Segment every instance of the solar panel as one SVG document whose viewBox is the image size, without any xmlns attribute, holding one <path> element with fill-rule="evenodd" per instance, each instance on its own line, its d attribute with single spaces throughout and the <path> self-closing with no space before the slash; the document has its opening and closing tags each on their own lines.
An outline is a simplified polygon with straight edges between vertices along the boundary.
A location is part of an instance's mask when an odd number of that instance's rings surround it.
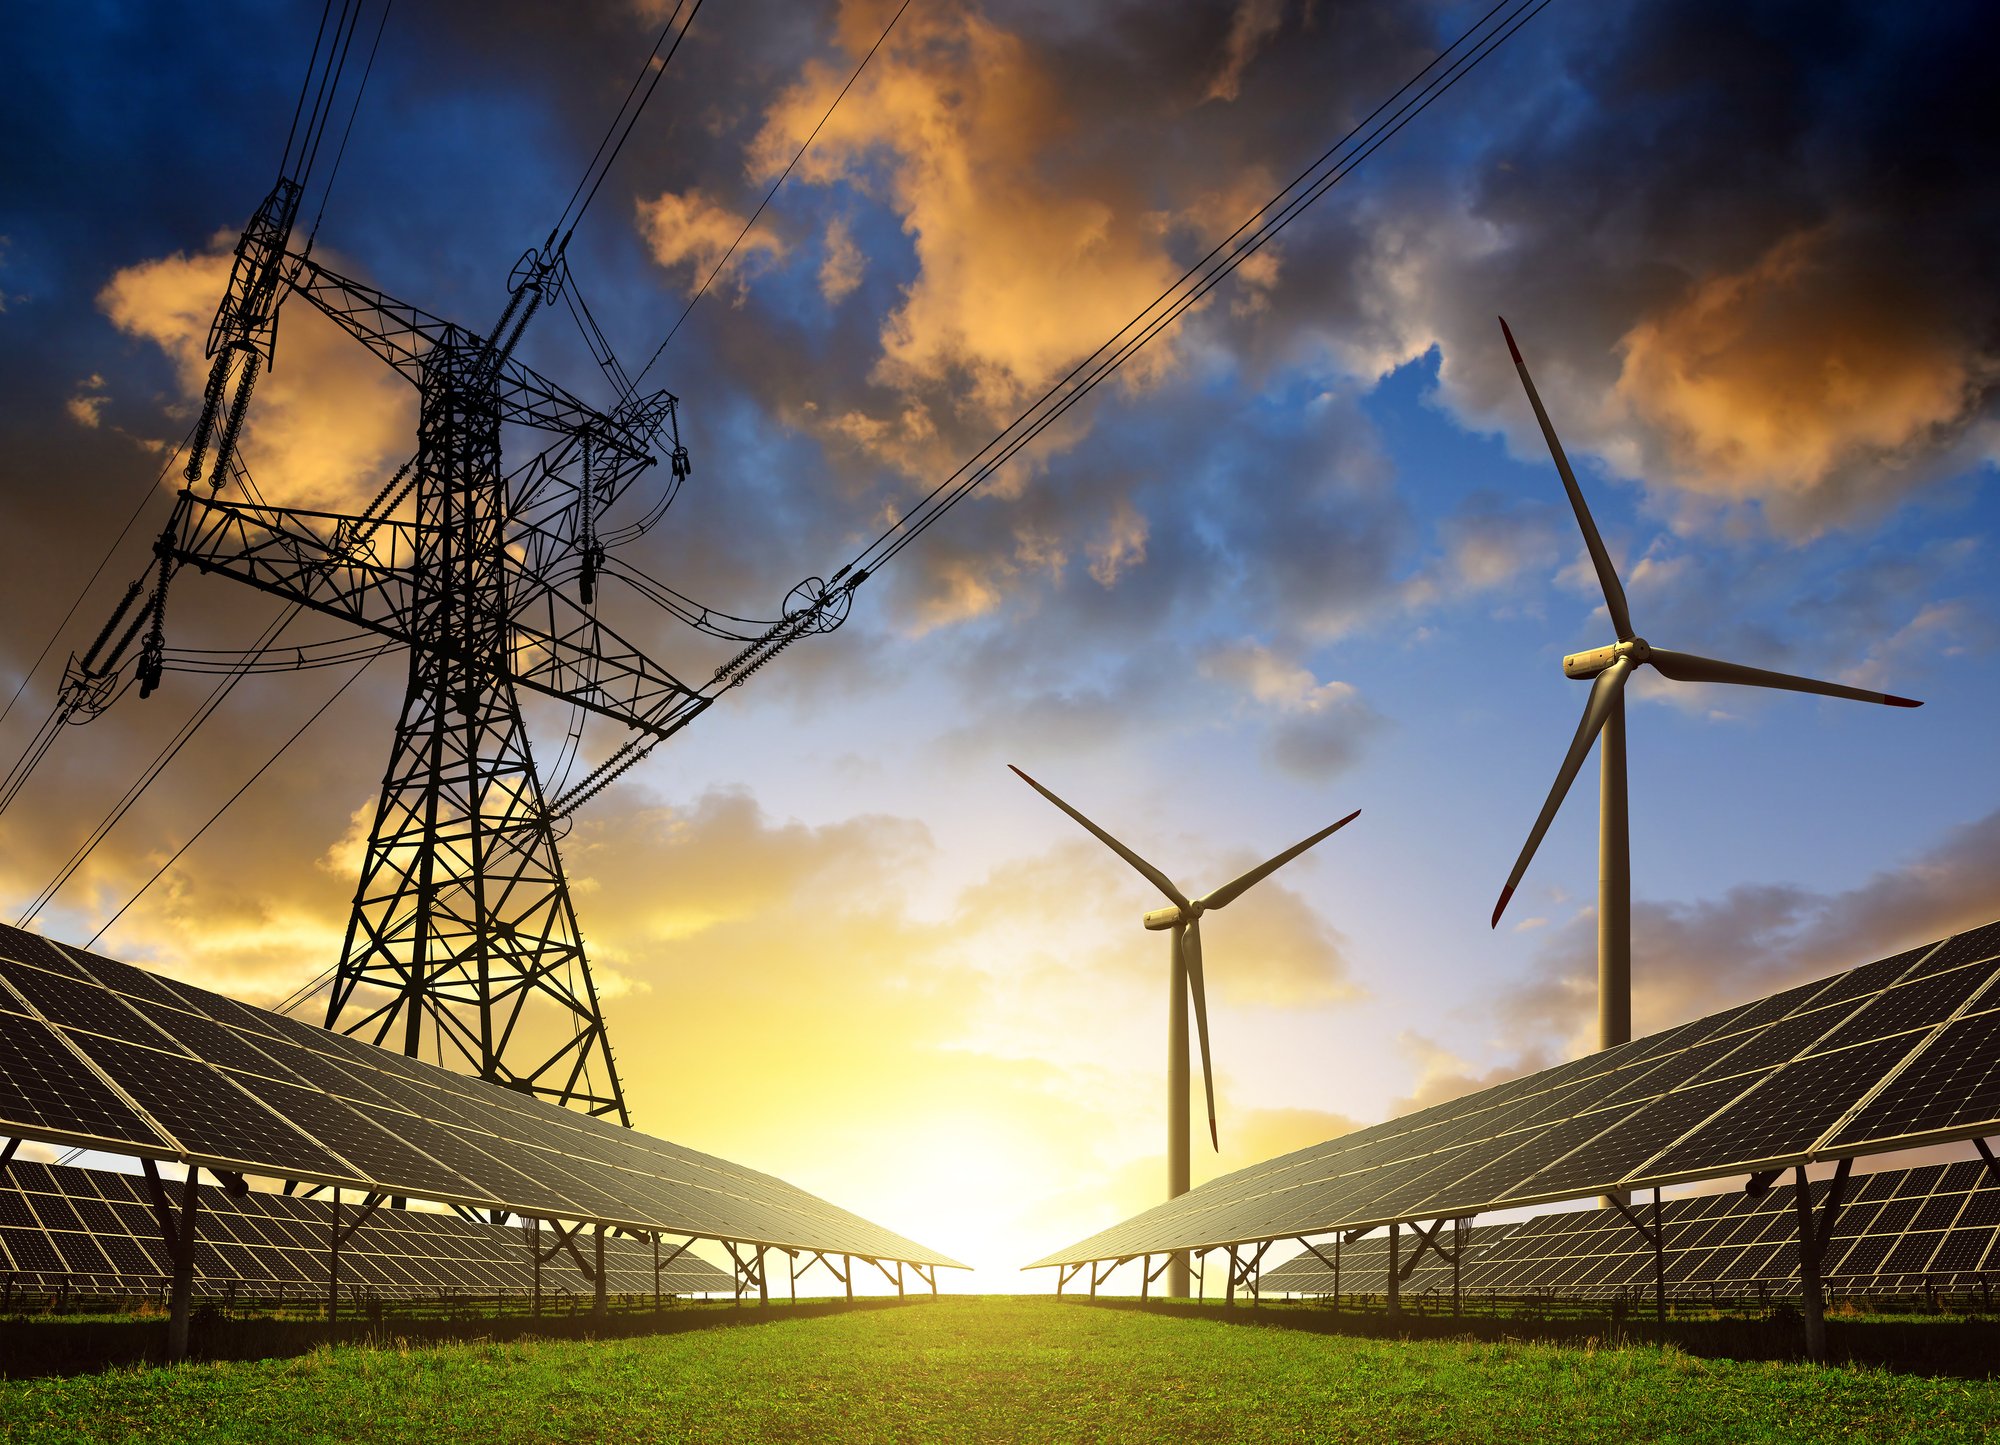
<svg viewBox="0 0 2000 1445">
<path fill-rule="evenodd" d="M 1458 1216 L 1645 1185 L 1681 1182 L 2000 1132 L 2000 923 L 1750 1003 L 1222 1177 L 1029 1266 L 1053 1266 L 1377 1225 L 1396 1220 Z"/>
<path fill-rule="evenodd" d="M 682 1234 L 933 1266 L 965 1266 L 768 1175 L 287 1018 L 0 924 L 0 1133 L 236 1172 L 542 1217 L 583 1219 L 642 1232 Z"/>
<path fill-rule="evenodd" d="M 103 1171 L 17 1162 L 0 1174 L 0 1271 L 11 1272 L 17 1286 L 127 1295 L 155 1293 L 172 1271 L 150 1209 L 134 1203 L 118 1213 L 102 1196 L 136 1197 L 133 1180 Z M 535 1288 L 528 1230 L 421 1211 L 378 1210 L 340 1246 L 342 1280 L 383 1297 L 433 1296 L 440 1292 L 527 1297 Z M 204 1240 L 197 1251 L 196 1289 L 204 1293 L 325 1295 L 327 1285 L 332 1202 L 256 1191 L 240 1197 L 212 1190 L 202 1206 Z M 653 1294 L 652 1244 L 613 1236 L 605 1240 L 606 1287 L 614 1294 Z M 661 1294 L 732 1294 L 735 1275 L 690 1253 L 673 1258 L 660 1275 Z M 542 1293 L 588 1295 L 593 1286 L 564 1251 L 542 1265 Z M 544 1231 L 540 1244 L 547 1250 L 555 1237 Z"/>
<path fill-rule="evenodd" d="M 1886 1171 L 1854 1181 L 1853 1201 L 1839 1210 L 1822 1273 L 1834 1290 L 1850 1294 L 1968 1288 L 1999 1272 L 2000 1181 L 1977 1163 Z M 1653 1246 L 1619 1214 L 1602 1209 L 1543 1214 L 1517 1224 L 1475 1227 L 1461 1267 L 1460 1289 L 1467 1295 L 1553 1295 L 1581 1299 L 1647 1291 L 1653 1285 Z M 1798 1279 L 1794 1192 L 1788 1185 L 1755 1197 L 1739 1193 L 1666 1201 L 1661 1208 L 1670 1290 L 1683 1294 L 1745 1297 L 1795 1289 Z M 1387 1235 L 1372 1235 L 1342 1248 L 1340 1290 L 1344 1294 L 1384 1294 L 1386 1287 Z M 1332 1269 L 1309 1251 L 1263 1272 L 1262 1293 L 1332 1293 Z M 1428 1252 L 1403 1289 L 1412 1294 L 1449 1285 L 1449 1269 Z M 1401 1252 L 1407 1262 L 1411 1244 L 1406 1234 Z M 1639 1212 L 1650 1224 L 1650 1206 Z"/>
</svg>

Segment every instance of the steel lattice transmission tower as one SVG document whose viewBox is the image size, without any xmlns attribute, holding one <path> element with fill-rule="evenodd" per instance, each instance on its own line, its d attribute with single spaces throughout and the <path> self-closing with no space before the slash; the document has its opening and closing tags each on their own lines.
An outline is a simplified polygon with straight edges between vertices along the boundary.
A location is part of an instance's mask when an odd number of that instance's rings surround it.
<svg viewBox="0 0 2000 1445">
<path fill-rule="evenodd" d="M 190 563 L 395 640 L 409 648 L 408 685 L 327 1010 L 326 1025 L 417 1055 L 429 1044 L 441 1061 L 546 1099 L 630 1122 L 556 841 L 555 822 L 629 761 L 686 724 L 709 703 L 596 620 L 595 579 L 604 559 L 597 520 L 664 446 L 676 488 L 688 469 L 671 394 L 632 394 L 606 414 L 512 359 L 523 329 L 566 280 L 560 245 L 522 257 L 501 322 L 483 336 L 334 273 L 289 247 L 301 187 L 283 178 L 246 229 L 211 338 L 209 395 L 185 477 L 197 482 L 211 435 L 216 449 L 209 495 L 184 488 L 156 549 L 160 568 L 139 675 L 145 692 L 159 681 L 167 584 L 176 566 Z M 307 512 L 227 499 L 220 493 L 257 370 L 274 359 L 277 307 L 289 295 L 313 306 L 417 386 L 420 401 L 417 453 L 360 515 Z M 545 797 L 520 707 L 524 690 L 621 722 L 631 731 L 622 748 L 562 798 Z M 503 421 L 554 434 L 550 447 L 510 474 L 501 467 Z"/>
</svg>

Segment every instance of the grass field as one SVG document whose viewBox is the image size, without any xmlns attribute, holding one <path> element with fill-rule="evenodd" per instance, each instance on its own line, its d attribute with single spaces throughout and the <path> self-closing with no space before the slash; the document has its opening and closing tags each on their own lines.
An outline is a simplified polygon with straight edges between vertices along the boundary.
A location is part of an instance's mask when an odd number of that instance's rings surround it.
<svg viewBox="0 0 2000 1445">
<path fill-rule="evenodd" d="M 1674 1350 L 1563 1348 L 1515 1343 L 1386 1341 L 1175 1318 L 1041 1299 L 949 1298 L 909 1306 L 655 1337 L 320 1350 L 298 1358 L 0 1382 L 0 1439 L 23 1442 L 92 1440 L 593 1442 L 658 1441 L 1494 1441 L 1968 1441 L 2000 1438 L 2000 1382 L 1697 1359 Z"/>
</svg>

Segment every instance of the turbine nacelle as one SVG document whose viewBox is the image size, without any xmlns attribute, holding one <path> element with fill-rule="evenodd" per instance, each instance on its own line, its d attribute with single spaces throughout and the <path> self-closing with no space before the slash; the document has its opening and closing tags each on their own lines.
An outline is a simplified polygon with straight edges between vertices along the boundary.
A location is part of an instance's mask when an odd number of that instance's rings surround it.
<svg viewBox="0 0 2000 1445">
<path fill-rule="evenodd" d="M 1150 911 L 1143 916 L 1143 927 L 1150 931 L 1162 931 L 1170 929 L 1199 916 L 1200 908 L 1199 904 L 1192 904 L 1185 911 L 1177 906 Z"/>
<path fill-rule="evenodd" d="M 1635 665 L 1649 660 L 1652 650 L 1644 639 L 1634 638 L 1602 647 L 1565 656 L 1562 664 L 1565 675 L 1573 680 L 1592 680 L 1622 657 L 1629 658 Z"/>
</svg>

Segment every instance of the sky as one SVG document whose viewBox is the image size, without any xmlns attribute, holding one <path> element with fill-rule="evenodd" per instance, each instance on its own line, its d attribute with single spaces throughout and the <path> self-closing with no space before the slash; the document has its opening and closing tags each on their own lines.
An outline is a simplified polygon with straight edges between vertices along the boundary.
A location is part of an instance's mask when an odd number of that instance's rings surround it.
<svg viewBox="0 0 2000 1445">
<path fill-rule="evenodd" d="M 1166 940 L 1138 927 L 1153 890 L 1006 770 L 1020 765 L 1196 893 L 1360 807 L 1360 818 L 1204 928 L 1222 1150 L 1196 1149 L 1199 1180 L 1586 1050 L 1594 1041 L 1595 768 L 1585 770 L 1498 930 L 1487 919 L 1583 706 L 1559 659 L 1613 634 L 1495 316 L 1510 320 L 1627 586 L 1638 631 L 1659 645 L 1920 697 L 1920 711 L 1640 679 L 1630 702 L 1636 1030 L 1642 1033 L 2000 917 L 2000 568 L 2000 291 L 1987 6 L 1558 0 L 1048 434 L 861 588 L 841 630 L 797 644 L 580 813 L 562 846 L 637 1126 L 772 1172 L 979 1267 L 971 1288 L 1048 1288 L 1017 1266 L 1154 1203 L 1164 1190 Z M 912 3 L 650 372 L 677 395 L 694 474 L 626 560 L 719 610 L 771 617 L 793 584 L 841 565 L 1410 75 L 1476 12 L 1444 3 Z M 9 763 L 49 711 L 61 658 L 87 647 L 172 505 L 165 458 L 199 409 L 203 344 L 237 233 L 272 184 L 318 7 L 75 3 L 19 16 L 21 66 L 0 96 L 10 175 L 0 193 L 1 697 L 27 682 L 0 735 Z M 406 0 L 393 9 L 332 188 L 307 194 L 324 263 L 473 328 L 493 323 L 515 258 L 546 235 L 661 25 L 654 0 L 570 6 Z M 576 284 L 630 370 L 651 355 L 895 12 L 879 0 L 813 5 L 705 5 L 570 246 Z M 333 963 L 405 678 L 379 661 L 103 937 L 106 951 L 268 1005 Z M 413 449 L 413 390 L 298 304 L 245 426 L 243 456 L 271 501 L 334 510 L 361 506 Z M 35 921 L 55 939 L 87 940 L 339 685 L 319 670 L 246 680 Z M 208 690 L 180 674 L 63 736 L 0 820 L 0 901 L 18 915 Z M 190 573 L 173 591 L 173 646 L 241 648 L 278 613 L 277 600 Z M 617 591 L 604 616 L 676 672 L 701 677 L 730 650 Z M 529 330 L 522 358 L 592 401 L 612 396 L 562 311 Z M 56 628 L 135 506 L 138 518 L 65 627 Z M 564 718 L 531 708 L 540 758 L 555 757 Z M 586 766 L 619 739 L 586 731 Z"/>
</svg>

